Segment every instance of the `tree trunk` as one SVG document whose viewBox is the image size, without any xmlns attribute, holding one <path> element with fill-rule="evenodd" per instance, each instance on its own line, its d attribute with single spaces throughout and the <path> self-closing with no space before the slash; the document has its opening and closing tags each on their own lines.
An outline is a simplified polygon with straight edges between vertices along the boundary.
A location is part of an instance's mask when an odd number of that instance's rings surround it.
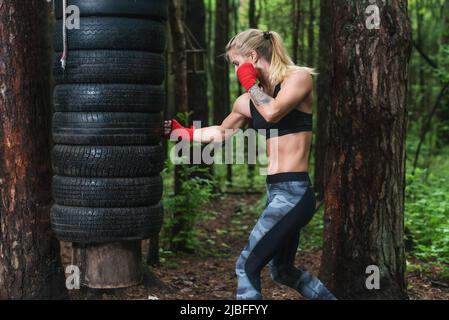
<svg viewBox="0 0 449 320">
<path fill-rule="evenodd" d="M 256 0 L 250 0 L 249 3 L 249 27 L 257 29 L 258 27 L 258 23 L 256 13 Z"/>
<path fill-rule="evenodd" d="M 293 22 L 292 43 L 292 56 L 294 63 L 299 64 L 298 58 L 299 40 L 299 32 L 301 15 L 300 0 L 292 0 L 293 10 Z"/>
<path fill-rule="evenodd" d="M 225 118 L 229 110 L 229 76 L 228 67 L 223 55 L 224 55 L 225 47 L 228 41 L 229 25 L 229 19 L 228 15 L 229 9 L 229 0 L 216 1 L 215 37 L 214 60 L 214 123 L 217 124 L 221 123 Z"/>
<path fill-rule="evenodd" d="M 214 58 L 214 77 L 213 81 L 214 85 L 214 106 L 213 104 L 214 112 L 214 124 L 221 124 L 229 112 L 230 104 L 229 79 L 229 73 L 228 66 L 224 58 L 225 48 L 228 41 L 229 31 L 229 0 L 216 1 L 216 18 Z M 228 183 L 232 184 L 232 169 L 231 165 L 227 165 L 227 179 Z"/>
<path fill-rule="evenodd" d="M 54 237 L 50 227 L 51 187 L 50 137 L 51 129 L 50 63 L 51 59 L 49 36 L 49 4 L 44 1 L 36 0 L 23 1 L 12 0 L 0 2 L 0 184 L 1 196 L 0 219 L 0 299 L 47 299 L 64 297 L 64 273 L 60 259 L 59 244 Z"/>
<path fill-rule="evenodd" d="M 209 79 L 213 86 L 213 78 L 214 80 L 213 71 L 213 60 L 214 62 L 213 53 L 214 51 L 210 49 L 213 47 L 214 43 L 213 35 L 214 15 L 212 0 L 208 0 L 207 22 L 207 34 L 208 52 L 207 57 L 208 55 L 208 73 Z"/>
<path fill-rule="evenodd" d="M 192 120 L 201 122 L 201 126 L 204 127 L 208 126 L 209 120 L 209 114 L 207 90 L 207 72 L 197 73 L 190 72 L 187 74 L 188 96 L 188 104 L 191 111 L 193 111 Z M 184 20 L 187 27 L 195 38 L 190 40 L 194 44 L 196 48 L 200 47 L 203 49 L 207 48 L 206 41 L 206 9 L 203 0 L 187 0 L 185 16 Z M 207 169 L 206 172 L 197 171 L 192 173 L 191 177 L 197 177 L 207 179 L 213 174 L 212 165 L 207 165 L 201 162 L 198 166 L 203 169 Z M 191 151 L 191 162 L 192 164 L 194 159 L 193 155 L 194 149 L 192 144 Z M 201 149 L 201 153 L 206 146 L 202 144 Z"/>
<path fill-rule="evenodd" d="M 332 2 L 334 34 L 331 44 L 334 73 L 331 82 L 331 112 L 332 118 L 329 122 L 329 150 L 326 162 L 325 210 L 324 243 L 322 266 L 322 277 L 340 299 L 402 299 L 407 297 L 405 275 L 404 232 L 405 146 L 407 114 L 406 110 L 407 70 L 411 49 L 411 35 L 406 0 L 394 0 L 385 5 L 378 2 L 381 20 L 380 29 L 368 30 L 365 26 L 365 4 L 361 2 L 336 1 Z M 370 291 L 366 285 L 368 279 L 367 268 L 370 264 L 379 267 L 380 289 Z"/>
<path fill-rule="evenodd" d="M 180 0 L 169 0 L 169 16 L 171 33 L 174 53 L 173 56 L 173 69 L 175 72 L 174 78 L 175 88 L 175 98 L 176 112 L 183 113 L 188 111 L 187 77 L 186 44 L 185 32 L 182 23 L 182 5 Z M 187 227 L 182 218 L 183 212 L 174 212 L 174 218 L 176 221 L 172 229 L 172 239 L 182 232 Z M 175 165 L 175 178 L 174 189 L 175 195 L 179 195 L 183 192 L 182 188 L 181 169 L 180 165 Z M 171 244 L 171 249 L 176 251 L 178 250 L 182 251 L 186 250 L 187 243 L 180 241 L 179 242 Z M 183 124 L 188 126 L 188 122 Z"/>
<path fill-rule="evenodd" d="M 249 27 L 251 28 L 258 29 L 258 20 L 256 17 L 256 1 L 252 0 L 250 3 L 248 11 L 249 19 Z M 249 183 L 249 188 L 253 188 L 254 184 L 255 172 L 256 167 L 255 164 L 252 164 L 248 163 L 247 166 L 247 176 Z M 244 149 L 245 159 L 248 159 L 248 146 L 245 142 Z M 253 130 L 252 122 L 248 120 L 248 128 L 252 128 Z M 239 97 L 242 93 L 241 90 L 241 86 L 239 83 Z"/>
<path fill-rule="evenodd" d="M 147 257 L 147 265 L 152 266 L 156 266 L 156 267 L 160 265 L 160 257 L 159 253 L 160 247 L 160 235 L 158 234 L 150 238 L 149 241 Z"/>
<path fill-rule="evenodd" d="M 309 0 L 309 12 L 308 33 L 308 57 L 307 62 L 309 67 L 313 67 L 314 65 L 314 52 L 315 40 L 314 29 L 315 15 L 314 0 Z"/>
<path fill-rule="evenodd" d="M 305 64 L 306 60 L 306 51 L 305 53 L 306 45 L 306 33 L 307 35 L 306 28 L 306 19 L 302 18 L 304 19 L 300 19 L 299 24 L 299 53 L 298 57 L 300 65 L 301 64 Z M 302 10 L 301 5 L 301 1 L 299 4 L 299 10 Z"/>
<path fill-rule="evenodd" d="M 207 77 L 206 73 L 188 73 L 187 77 L 188 95 L 188 104 L 193 112 L 193 119 L 201 122 L 203 127 L 208 125 L 208 118 L 209 114 L 208 111 L 207 88 Z M 204 1 L 202 0 L 187 0 L 185 19 L 186 25 L 194 36 L 197 42 L 193 40 L 192 43 L 204 49 L 206 48 L 205 17 L 206 19 Z"/>
<path fill-rule="evenodd" d="M 174 54 L 172 63 L 174 64 L 175 76 L 175 94 L 176 112 L 180 112 L 183 113 L 188 111 L 187 73 L 186 48 L 185 32 L 182 24 L 182 7 L 180 0 L 170 0 L 169 7 L 170 16 L 169 16 L 172 38 Z"/>
<path fill-rule="evenodd" d="M 329 139 L 330 97 L 331 85 L 330 81 L 333 76 L 332 59 L 333 61 L 331 44 L 332 38 L 332 15 L 333 13 L 331 1 L 320 1 L 320 23 L 319 46 L 319 59 L 317 87 L 317 117 L 317 126 L 315 148 L 314 179 L 314 188 L 317 195 L 317 200 L 321 201 L 324 196 L 324 172 L 326 160 L 326 155 L 329 149 Z"/>
</svg>

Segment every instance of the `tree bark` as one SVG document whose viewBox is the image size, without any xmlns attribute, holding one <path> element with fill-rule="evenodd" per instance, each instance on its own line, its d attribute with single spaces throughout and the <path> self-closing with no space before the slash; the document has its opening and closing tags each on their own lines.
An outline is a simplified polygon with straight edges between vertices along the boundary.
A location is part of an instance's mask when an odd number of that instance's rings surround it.
<svg viewBox="0 0 449 320">
<path fill-rule="evenodd" d="M 214 60 L 214 123 L 217 124 L 221 123 L 225 118 L 229 109 L 229 76 L 228 67 L 224 57 L 225 47 L 228 41 L 229 27 L 229 0 L 216 1 L 215 37 Z"/>
<path fill-rule="evenodd" d="M 298 57 L 300 65 L 301 64 L 305 64 L 306 62 L 306 50 L 305 52 L 306 46 L 306 37 L 307 33 L 306 28 L 306 19 L 300 19 L 299 24 L 299 53 Z M 302 10 L 301 5 L 301 1 L 299 5 L 299 10 Z"/>
<path fill-rule="evenodd" d="M 249 21 L 249 28 L 259 29 L 258 28 L 258 20 L 256 17 L 256 1 L 254 0 L 252 1 L 251 1 L 248 9 Z M 247 166 L 247 176 L 249 183 L 249 188 L 253 188 L 254 184 L 255 174 L 256 165 L 248 163 Z M 245 142 L 244 151 L 245 155 L 245 159 L 248 159 L 248 147 L 246 143 Z M 248 128 L 249 128 L 253 129 L 252 122 L 248 120 Z M 241 86 L 242 85 L 238 84 L 239 88 L 239 96 L 242 94 L 241 90 Z"/>
<path fill-rule="evenodd" d="M 188 96 L 188 104 L 191 111 L 193 111 L 192 120 L 201 122 L 201 126 L 204 127 L 208 126 L 209 120 L 209 114 L 207 90 L 207 72 L 197 73 L 188 72 L 187 76 Z M 207 47 L 206 42 L 206 9 L 203 0 L 186 0 L 185 24 L 195 38 L 190 41 L 196 46 L 197 50 L 199 45 L 203 50 Z M 205 164 L 201 160 L 201 164 L 195 164 L 202 169 L 206 169 L 204 173 L 200 170 L 192 173 L 190 177 L 198 177 L 204 179 L 209 179 L 213 174 L 213 166 Z M 194 160 L 193 154 L 194 152 L 194 148 L 192 144 L 191 151 L 191 164 Z M 201 145 L 201 151 L 202 153 L 206 145 Z"/>
<path fill-rule="evenodd" d="M 229 112 L 230 105 L 229 78 L 229 71 L 228 66 L 224 58 L 226 43 L 227 45 L 229 34 L 229 0 L 216 1 L 215 37 L 214 60 L 214 77 L 213 81 L 214 91 L 213 90 L 214 102 L 214 124 L 221 124 Z M 232 186 L 232 167 L 227 164 L 227 182 Z"/>
<path fill-rule="evenodd" d="M 384 4 L 378 2 L 381 20 L 380 29 L 368 30 L 365 26 L 365 4 L 361 2 L 332 1 L 334 36 L 330 46 L 333 53 L 333 76 L 331 80 L 331 118 L 329 122 L 329 150 L 325 165 L 325 204 L 324 247 L 322 265 L 322 278 L 340 299 L 407 299 L 405 273 L 404 228 L 405 148 L 407 114 L 406 109 L 406 97 L 409 59 L 411 50 L 411 34 L 406 0 L 394 0 Z M 367 277 L 366 268 L 371 265 L 377 265 L 380 271 L 380 290 L 369 290 L 366 286 Z"/>
<path fill-rule="evenodd" d="M 298 58 L 299 40 L 299 33 L 301 14 L 301 6 L 300 8 L 301 3 L 300 0 L 292 0 L 293 10 L 293 22 L 292 43 L 292 56 L 294 63 L 299 64 Z"/>
<path fill-rule="evenodd" d="M 208 120 L 209 114 L 208 110 L 207 87 L 207 73 L 190 73 L 187 75 L 188 99 L 188 104 L 193 112 L 193 119 L 201 122 L 203 127 L 208 125 Z M 186 25 L 194 36 L 197 41 L 199 46 L 204 49 L 206 48 L 206 14 L 203 0 L 187 0 L 185 19 Z M 194 40 L 193 44 L 197 44 Z"/>
<path fill-rule="evenodd" d="M 308 33 L 308 57 L 307 61 L 309 67 L 313 67 L 315 58 L 314 56 L 315 36 L 314 32 L 315 14 L 314 0 L 309 0 L 309 12 Z"/>
<path fill-rule="evenodd" d="M 175 72 L 174 78 L 175 88 L 175 97 L 176 113 L 186 113 L 188 110 L 187 74 L 186 47 L 186 43 L 185 32 L 182 23 L 182 1 L 178 0 L 169 0 L 169 17 L 173 48 L 174 52 L 172 61 Z M 183 212 L 175 212 L 174 217 L 177 221 L 173 226 L 171 235 L 172 239 L 188 227 L 182 218 Z M 175 195 L 179 195 L 183 193 L 182 186 L 181 166 L 177 164 L 174 169 L 175 173 L 175 178 L 174 189 Z M 171 242 L 171 249 L 175 251 L 185 251 L 187 244 L 182 241 L 175 243 Z M 189 126 L 188 122 L 183 125 Z"/>
<path fill-rule="evenodd" d="M 170 18 L 169 16 L 171 31 L 174 54 L 172 63 L 174 64 L 175 76 L 175 94 L 176 112 L 180 112 L 183 113 L 188 111 L 187 73 L 186 48 L 186 42 L 184 29 L 182 25 L 182 5 L 180 0 L 170 0 L 169 7 Z"/>
<path fill-rule="evenodd" d="M 64 284 L 64 273 L 60 259 L 59 244 L 54 237 L 50 227 L 51 187 L 50 137 L 51 127 L 50 61 L 51 57 L 49 38 L 49 4 L 44 1 L 37 0 L 21 1 L 20 0 L 0 1 L 0 189 L 1 195 L 0 218 L 0 299 L 40 299 L 63 298 L 65 293 Z"/>
<path fill-rule="evenodd" d="M 250 0 L 249 3 L 249 27 L 257 29 L 258 23 L 256 13 L 256 0 Z"/>
<path fill-rule="evenodd" d="M 333 76 L 332 59 L 333 61 L 331 44 L 333 31 L 332 24 L 333 19 L 332 16 L 333 13 L 331 1 L 320 1 L 320 18 L 319 49 L 319 56 L 317 88 L 317 124 L 315 150 L 314 177 L 314 188 L 317 195 L 317 200 L 323 200 L 324 194 L 324 172 L 326 160 L 326 155 L 329 149 L 329 139 L 330 99 L 331 85 L 330 81 Z"/>
</svg>

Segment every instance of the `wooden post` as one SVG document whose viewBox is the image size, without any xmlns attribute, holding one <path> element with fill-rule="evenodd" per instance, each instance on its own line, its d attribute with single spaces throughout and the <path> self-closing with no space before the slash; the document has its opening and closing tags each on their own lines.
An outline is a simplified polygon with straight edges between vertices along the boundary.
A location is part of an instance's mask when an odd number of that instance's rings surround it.
<svg viewBox="0 0 449 320">
<path fill-rule="evenodd" d="M 143 272 L 141 260 L 141 241 L 127 241 L 102 244 L 82 244 L 72 243 L 72 264 L 78 266 L 81 273 L 81 277 L 80 281 L 82 286 L 95 289 L 111 289 L 124 288 L 140 284 L 143 279 Z"/>
</svg>

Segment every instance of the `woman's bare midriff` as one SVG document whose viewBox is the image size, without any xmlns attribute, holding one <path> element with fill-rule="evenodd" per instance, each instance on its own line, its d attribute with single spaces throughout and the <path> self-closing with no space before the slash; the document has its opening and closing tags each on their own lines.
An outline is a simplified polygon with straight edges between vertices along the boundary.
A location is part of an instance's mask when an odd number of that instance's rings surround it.
<svg viewBox="0 0 449 320">
<path fill-rule="evenodd" d="M 266 140 L 267 156 L 268 163 L 267 174 L 272 174 L 284 172 L 308 172 L 308 164 L 309 154 L 311 146 L 313 133 L 309 131 L 287 134 L 282 136 L 270 138 Z M 308 113 L 312 113 L 313 99 L 313 94 L 311 91 L 307 96 L 296 108 L 297 110 Z M 272 92 L 275 88 L 263 91 Z M 251 118 L 248 104 L 248 117 Z"/>
<path fill-rule="evenodd" d="M 301 132 L 293 133 L 277 137 L 273 137 L 267 140 L 266 146 L 268 163 L 267 174 L 272 174 L 284 172 L 308 172 L 308 161 L 312 138 L 312 132 Z"/>
</svg>

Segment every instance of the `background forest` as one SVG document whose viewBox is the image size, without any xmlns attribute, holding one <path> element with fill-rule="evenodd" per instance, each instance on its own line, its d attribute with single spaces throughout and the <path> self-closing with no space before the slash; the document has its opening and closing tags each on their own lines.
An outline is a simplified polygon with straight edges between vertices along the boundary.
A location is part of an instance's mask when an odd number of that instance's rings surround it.
<svg viewBox="0 0 449 320">
<path fill-rule="evenodd" d="M 200 120 L 202 127 L 220 125 L 231 112 L 235 100 L 244 92 L 225 56 L 226 43 L 238 32 L 252 28 L 279 33 L 294 64 L 314 68 L 313 136 L 308 168 L 317 202 L 313 219 L 301 232 L 295 265 L 319 277 L 339 299 L 449 299 L 449 1 L 445 0 L 270 0 L 69 0 L 78 9 L 81 28 L 67 28 L 66 0 L 0 1 L 0 273 L 0 299 L 234 299 L 236 291 L 236 261 L 266 203 L 266 158 L 263 140 L 259 135 L 257 163 L 221 164 L 216 162 L 225 155 L 216 150 L 215 164 L 177 164 L 172 161 L 177 141 L 163 139 L 163 121 L 175 118 L 188 128 Z M 287 300 L 304 298 L 298 292 L 276 282 L 267 267 L 261 273 L 263 299 Z M 68 288 L 66 266 L 78 268 L 82 288 Z M 369 270 L 377 272 L 380 288 L 368 287 Z M 206 144 L 192 143 L 189 150 L 206 148 Z M 251 128 L 250 120 L 243 129 Z"/>
<path fill-rule="evenodd" d="M 405 212 L 407 259 L 408 271 L 436 273 L 439 279 L 449 279 L 449 188 L 447 183 L 449 172 L 449 2 L 442 0 L 411 1 L 408 5 L 412 28 L 413 49 L 409 67 L 408 96 L 408 114 L 406 148 L 406 187 Z M 176 115 L 182 120 L 204 120 L 210 125 L 219 123 L 229 112 L 233 101 L 242 92 L 232 67 L 226 64 L 222 55 L 224 46 L 233 35 L 249 27 L 276 31 L 281 34 L 292 58 L 297 64 L 316 68 L 320 73 L 320 29 L 328 19 L 321 13 L 319 0 L 251 0 L 207 1 L 188 0 L 178 13 L 182 17 L 187 39 L 185 45 L 187 49 L 205 49 L 206 60 L 206 74 L 188 73 L 186 100 L 180 102 L 179 95 L 169 94 L 166 119 Z M 183 182 L 186 192 L 180 192 L 172 197 L 174 176 L 173 166 L 168 162 L 164 175 L 166 187 L 164 202 L 168 213 L 183 211 L 181 215 L 166 220 L 161 251 L 163 260 L 169 259 L 173 249 L 178 247 L 173 243 L 184 243 L 180 246 L 190 252 L 199 250 L 205 254 L 212 254 L 207 249 L 219 244 L 211 238 L 206 243 L 197 240 L 203 231 L 195 227 L 197 220 L 207 219 L 208 212 L 199 210 L 201 206 L 214 201 L 214 197 L 225 193 L 245 195 L 264 191 L 264 176 L 257 175 L 259 164 L 254 168 L 250 165 L 215 165 L 211 180 L 199 178 Z M 304 233 L 300 246 L 301 251 L 322 248 L 323 208 L 322 207 Z M 244 208 L 256 218 L 266 199 L 260 199 Z M 174 234 L 170 232 L 179 219 L 191 226 L 187 231 Z M 329 94 L 315 85 L 315 109 L 319 99 Z M 174 87 L 175 77 L 172 73 L 167 82 L 168 92 Z M 314 176 L 314 153 L 312 152 L 309 173 Z M 203 188 L 205 180 L 210 188 Z M 207 87 L 207 96 L 201 94 Z M 217 230 L 224 233 L 229 231 Z"/>
</svg>

